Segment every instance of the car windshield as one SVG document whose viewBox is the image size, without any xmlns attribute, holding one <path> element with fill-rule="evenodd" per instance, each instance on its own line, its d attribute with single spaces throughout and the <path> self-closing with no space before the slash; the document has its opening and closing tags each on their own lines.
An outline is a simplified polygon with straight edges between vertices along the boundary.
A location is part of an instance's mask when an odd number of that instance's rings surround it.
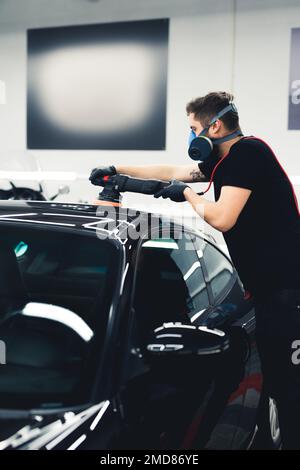
<svg viewBox="0 0 300 470">
<path fill-rule="evenodd" d="M 84 403 L 88 399 L 96 372 L 100 362 L 110 307 L 118 275 L 119 253 L 117 246 L 108 240 L 99 240 L 95 235 L 69 232 L 1 226 L 0 248 L 0 408 L 41 408 L 67 406 Z"/>
</svg>

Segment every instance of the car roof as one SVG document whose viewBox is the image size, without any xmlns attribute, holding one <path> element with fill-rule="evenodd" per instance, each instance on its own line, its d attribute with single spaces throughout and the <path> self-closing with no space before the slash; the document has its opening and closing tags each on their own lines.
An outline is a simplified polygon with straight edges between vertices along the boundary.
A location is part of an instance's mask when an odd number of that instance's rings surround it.
<svg viewBox="0 0 300 470">
<path fill-rule="evenodd" d="M 159 226 L 164 222 L 171 222 L 189 229 L 189 227 L 182 223 L 161 214 L 143 211 L 130 207 L 114 207 L 110 205 L 100 205 L 79 203 L 63 202 L 39 201 L 9 200 L 2 200 L 0 203 L 0 221 L 13 223 L 36 224 L 47 226 L 55 226 L 67 229 L 70 228 L 74 230 L 90 231 L 101 230 L 101 224 L 103 224 L 103 230 L 108 230 L 107 225 L 109 220 L 114 220 L 118 222 L 119 234 L 129 226 L 136 227 L 143 221 L 147 221 L 150 215 L 154 218 Z M 209 235 L 199 231 L 196 233 L 214 243 L 214 239 Z M 115 231 L 113 235 L 117 240 L 119 238 Z M 195 232 L 195 228 L 191 231 Z"/>
<path fill-rule="evenodd" d="M 129 223 L 133 223 L 137 218 L 149 216 L 147 212 L 138 211 L 131 208 L 115 207 L 108 205 L 99 205 L 78 203 L 42 201 L 6 200 L 0 202 L 0 220 L 4 220 L 21 221 L 26 222 L 26 220 L 46 222 L 61 223 L 62 226 L 68 226 L 67 223 L 72 223 L 78 228 L 85 228 L 86 225 L 98 222 L 109 217 L 114 217 L 118 220 L 123 220 Z"/>
</svg>

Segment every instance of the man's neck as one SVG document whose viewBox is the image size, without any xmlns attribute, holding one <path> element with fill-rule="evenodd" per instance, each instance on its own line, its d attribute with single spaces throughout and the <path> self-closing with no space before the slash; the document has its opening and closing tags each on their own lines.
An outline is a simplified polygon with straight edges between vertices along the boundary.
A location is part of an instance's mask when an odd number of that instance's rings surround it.
<svg viewBox="0 0 300 470">
<path fill-rule="evenodd" d="M 240 140 L 241 140 L 242 136 L 238 136 L 233 139 L 229 141 L 223 143 L 219 145 L 219 155 L 221 158 L 227 154 L 229 153 L 231 147 Z"/>
</svg>

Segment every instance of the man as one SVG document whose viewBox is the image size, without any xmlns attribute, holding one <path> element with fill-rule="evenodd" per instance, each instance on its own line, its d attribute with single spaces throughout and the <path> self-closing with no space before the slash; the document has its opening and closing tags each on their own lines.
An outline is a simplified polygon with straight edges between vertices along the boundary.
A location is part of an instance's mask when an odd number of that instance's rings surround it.
<svg viewBox="0 0 300 470">
<path fill-rule="evenodd" d="M 214 92 L 190 102 L 186 108 L 193 137 L 189 151 L 191 157 L 199 157 L 200 162 L 183 166 L 164 165 L 131 167 L 125 166 L 93 169 L 90 179 L 95 183 L 98 177 L 120 173 L 136 177 L 167 180 L 172 182 L 155 196 L 170 199 L 177 202 L 188 201 L 197 213 L 212 226 L 223 233 L 232 260 L 247 291 L 254 296 L 257 325 L 257 340 L 263 368 L 264 379 L 270 393 L 277 401 L 281 431 L 284 448 L 300 449 L 300 365 L 292 359 L 296 342 L 300 339 L 300 220 L 297 202 L 291 183 L 269 146 L 258 138 L 243 136 L 240 129 L 238 112 L 232 103 L 233 96 L 224 92 Z M 215 202 L 209 201 L 192 190 L 186 183 L 210 180 L 214 182 Z"/>
</svg>

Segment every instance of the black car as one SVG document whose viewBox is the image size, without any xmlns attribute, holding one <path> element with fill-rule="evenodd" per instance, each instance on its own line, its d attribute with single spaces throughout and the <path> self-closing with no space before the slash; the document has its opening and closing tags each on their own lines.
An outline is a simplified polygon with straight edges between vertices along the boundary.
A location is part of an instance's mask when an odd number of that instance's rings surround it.
<svg viewBox="0 0 300 470">
<path fill-rule="evenodd" d="M 247 297 L 236 272 L 227 256 L 204 234 L 158 215 L 107 206 L 42 202 L 2 201 L 0 207 L 0 353 L 0 449 L 245 449 L 260 446 L 275 448 L 281 446 L 276 404 L 263 389 L 261 370 L 255 340 L 255 321 L 252 299 Z"/>
</svg>

